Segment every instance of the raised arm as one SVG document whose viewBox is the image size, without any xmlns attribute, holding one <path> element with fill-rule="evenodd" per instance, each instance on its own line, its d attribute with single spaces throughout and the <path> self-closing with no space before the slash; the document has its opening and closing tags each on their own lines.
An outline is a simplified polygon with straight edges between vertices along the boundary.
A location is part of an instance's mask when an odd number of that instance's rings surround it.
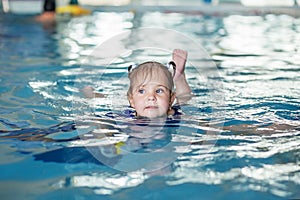
<svg viewBox="0 0 300 200">
<path fill-rule="evenodd" d="M 176 67 L 176 71 L 173 79 L 175 84 L 176 90 L 176 95 L 177 103 L 181 104 L 186 102 L 191 99 L 193 95 L 192 95 L 190 87 L 186 79 L 185 72 L 185 66 L 187 58 L 187 51 L 186 51 L 179 49 L 174 49 L 172 55 L 174 63 L 175 61 Z"/>
</svg>

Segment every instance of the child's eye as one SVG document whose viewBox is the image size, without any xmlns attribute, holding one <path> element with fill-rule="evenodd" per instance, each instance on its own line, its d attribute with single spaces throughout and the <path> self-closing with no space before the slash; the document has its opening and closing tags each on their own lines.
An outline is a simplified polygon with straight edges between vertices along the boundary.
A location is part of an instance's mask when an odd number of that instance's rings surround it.
<svg viewBox="0 0 300 200">
<path fill-rule="evenodd" d="M 156 93 L 163 93 L 164 91 L 164 90 L 160 88 L 156 90 Z"/>
<path fill-rule="evenodd" d="M 145 92 L 145 90 L 143 89 L 139 89 L 138 92 L 140 94 L 144 94 Z"/>
</svg>

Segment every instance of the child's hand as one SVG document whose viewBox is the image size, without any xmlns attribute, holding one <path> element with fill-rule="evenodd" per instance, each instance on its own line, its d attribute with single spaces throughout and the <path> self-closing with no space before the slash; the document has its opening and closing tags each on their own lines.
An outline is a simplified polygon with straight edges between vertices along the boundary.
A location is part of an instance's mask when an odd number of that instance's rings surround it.
<svg viewBox="0 0 300 200">
<path fill-rule="evenodd" d="M 185 76 L 185 66 L 187 58 L 187 51 L 186 51 L 179 49 L 174 49 L 173 52 L 173 61 L 175 62 L 176 66 L 176 71 L 173 79 L 176 87 L 176 95 L 177 103 L 181 104 L 186 102 L 192 98 L 192 93 Z"/>
<path fill-rule="evenodd" d="M 179 49 L 174 49 L 173 52 L 173 61 L 175 62 L 176 66 L 176 71 L 174 77 L 175 82 L 180 76 L 184 75 L 185 66 L 187 58 L 187 51 L 186 51 Z"/>
</svg>

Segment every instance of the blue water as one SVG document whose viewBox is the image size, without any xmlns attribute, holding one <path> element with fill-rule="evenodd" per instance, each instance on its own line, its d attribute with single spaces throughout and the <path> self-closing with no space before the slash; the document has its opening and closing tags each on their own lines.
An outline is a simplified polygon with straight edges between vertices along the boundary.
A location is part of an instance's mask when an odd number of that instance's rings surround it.
<svg viewBox="0 0 300 200">
<path fill-rule="evenodd" d="M 141 13 L 107 13 L 95 12 L 89 16 L 59 19 L 55 24 L 39 24 L 29 16 L 1 15 L 0 22 L 0 149 L 0 191 L 1 199 L 201 199 L 300 199 L 300 72 L 300 19 L 291 16 L 270 14 L 261 16 L 241 15 L 208 16 L 188 14 L 149 12 Z M 195 96 L 192 100 L 181 107 L 185 114 L 180 119 L 166 124 L 139 122 L 122 117 L 122 111 L 127 109 L 126 90 L 126 71 L 129 64 L 153 58 L 167 62 L 171 54 L 165 51 L 149 51 L 141 49 L 114 60 L 110 66 L 101 64 L 102 51 L 95 57 L 91 56 L 99 44 L 109 40 L 115 35 L 129 32 L 134 34 L 114 44 L 122 49 L 140 41 L 149 40 L 150 36 L 134 37 L 135 30 L 142 27 L 157 27 L 178 31 L 201 45 L 216 65 L 211 68 L 199 54 L 199 49 L 189 49 L 189 60 L 187 66 L 187 77 Z M 95 100 L 83 98 L 80 88 L 89 84 L 109 98 Z M 184 46 L 186 41 L 176 37 L 174 46 Z M 120 115 L 115 118 L 105 116 L 109 111 Z"/>
</svg>

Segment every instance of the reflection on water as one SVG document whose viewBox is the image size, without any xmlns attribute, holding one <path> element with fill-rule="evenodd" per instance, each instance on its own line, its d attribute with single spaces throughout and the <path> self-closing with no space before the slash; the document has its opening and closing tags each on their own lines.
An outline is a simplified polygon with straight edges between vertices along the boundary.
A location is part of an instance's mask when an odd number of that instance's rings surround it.
<svg viewBox="0 0 300 200">
<path fill-rule="evenodd" d="M 300 40 L 300 19 L 284 15 L 246 16 L 233 15 L 220 17 L 169 13 L 97 13 L 93 15 L 58 21 L 52 31 L 46 30 L 29 19 L 7 16 L 0 20 L 1 27 L 0 32 L 1 50 L 0 59 L 1 68 L 0 79 L 0 127 L 1 169 L 0 194 L 9 197 L 16 197 L 15 188 L 19 187 L 18 196 L 26 195 L 46 198 L 54 198 L 64 193 L 66 198 L 104 195 L 134 199 L 141 196 L 146 198 L 173 197 L 175 192 L 180 197 L 188 192 L 192 199 L 198 197 L 198 193 L 207 198 L 232 198 L 239 194 L 264 198 L 299 198 L 300 172 L 300 136 L 299 127 L 300 93 L 299 58 Z M 89 56 L 97 45 L 124 31 L 129 31 L 125 38 L 120 38 L 114 45 L 126 50 L 135 40 L 142 43 L 150 36 L 137 34 L 134 29 L 146 26 L 162 27 L 179 31 L 203 45 L 216 63 L 218 69 L 209 67 L 199 56 L 196 49 L 190 49 L 187 77 L 195 96 L 188 104 L 181 107 L 185 114 L 177 124 L 167 128 L 174 131 L 170 135 L 161 129 L 154 132 L 137 126 L 128 125 L 124 118 L 100 118 L 113 110 L 121 114 L 127 105 L 126 95 L 128 83 L 126 76 L 127 66 L 137 61 L 156 58 L 161 61 L 168 60 L 170 56 L 169 52 L 156 50 L 129 52 L 114 60 L 110 68 L 101 65 L 103 54 L 97 54 L 97 57 Z M 171 158 L 172 164 L 146 174 L 141 168 L 141 161 L 132 156 L 132 152 L 142 155 L 148 151 L 153 151 L 165 145 L 165 141 L 171 141 L 167 154 L 162 154 L 156 157 L 157 164 Z M 80 92 L 81 86 L 91 85 L 98 91 L 119 101 L 104 99 L 85 99 Z M 88 122 L 94 125 L 73 122 L 81 113 L 75 110 L 91 108 L 94 115 Z M 209 96 L 221 91 L 224 98 L 224 104 L 215 104 Z M 140 167 L 128 173 L 115 170 L 126 168 L 125 164 Z M 105 160 L 97 158 L 99 152 L 107 157 L 114 156 L 114 159 Z M 180 47 L 184 47 L 186 41 L 176 41 Z M 174 42 L 174 38 L 169 38 L 162 43 Z M 149 194 L 143 194 L 146 188 Z M 217 115 L 225 115 L 223 119 Z"/>
</svg>

